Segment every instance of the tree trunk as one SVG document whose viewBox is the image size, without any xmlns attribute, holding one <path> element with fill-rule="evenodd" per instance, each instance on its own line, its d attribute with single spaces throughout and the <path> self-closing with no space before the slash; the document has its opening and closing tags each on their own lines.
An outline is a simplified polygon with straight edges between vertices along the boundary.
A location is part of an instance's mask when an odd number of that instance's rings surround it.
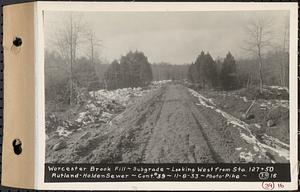
<svg viewBox="0 0 300 192">
<path fill-rule="evenodd" d="M 262 66 L 263 68 L 262 64 L 263 66 L 262 60 L 260 46 L 258 49 L 258 54 L 259 70 L 259 79 L 260 77 L 259 88 L 260 94 L 264 93 L 263 92 L 263 71 Z"/>
<path fill-rule="evenodd" d="M 250 86 L 250 79 L 251 77 L 249 73 L 247 80 L 246 87 L 249 88 Z"/>
<path fill-rule="evenodd" d="M 285 86 L 283 87 L 287 86 L 286 79 L 286 73 L 284 65 L 285 65 L 285 53 L 286 41 L 287 29 L 285 29 L 283 43 L 282 58 L 281 64 L 282 70 L 282 86 Z"/>
<path fill-rule="evenodd" d="M 260 58 L 259 61 L 260 59 L 259 64 L 259 76 L 260 80 L 259 85 L 260 92 L 262 95 L 263 91 L 263 77 L 262 73 L 263 75 L 262 70 L 262 63 Z"/>
<path fill-rule="evenodd" d="M 72 105 L 73 103 L 73 79 L 72 75 L 73 71 L 73 25 L 72 16 L 71 14 L 70 32 L 70 99 L 69 104 Z"/>
</svg>

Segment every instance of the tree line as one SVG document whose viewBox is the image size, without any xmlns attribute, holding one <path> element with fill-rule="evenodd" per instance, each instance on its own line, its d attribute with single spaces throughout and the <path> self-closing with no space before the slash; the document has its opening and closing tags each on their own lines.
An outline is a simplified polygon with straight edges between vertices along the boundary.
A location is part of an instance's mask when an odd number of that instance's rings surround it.
<svg viewBox="0 0 300 192">
<path fill-rule="evenodd" d="M 263 79 L 263 85 L 276 85 L 284 87 L 289 87 L 289 53 L 280 49 L 275 49 L 277 50 L 267 52 L 260 62 L 264 64 L 260 70 L 257 58 L 248 58 L 240 59 L 236 60 L 230 52 L 226 55 L 224 59 L 217 58 L 219 59 L 214 60 L 209 53 L 205 53 L 202 51 L 197 58 L 194 63 L 190 64 L 188 70 L 188 80 L 192 83 L 197 84 L 198 88 L 212 88 L 225 90 L 229 90 L 238 89 L 243 87 L 247 88 L 252 87 L 256 87 L 260 90 L 261 83 L 261 79 Z M 261 69 L 263 75 L 259 74 Z"/>
<path fill-rule="evenodd" d="M 251 54 L 250 58 L 236 60 L 230 52 L 222 59 L 214 60 L 210 53 L 201 52 L 192 64 L 174 65 L 167 63 L 156 63 L 150 64 L 144 53 L 139 51 L 131 51 L 124 55 L 119 60 L 115 60 L 110 63 L 100 58 L 99 50 L 102 46 L 101 41 L 94 32 L 93 30 L 86 30 L 88 28 L 78 15 L 71 14 L 67 18 L 64 26 L 56 31 L 56 38 L 53 39 L 54 50 L 45 52 L 45 81 L 46 101 L 52 101 L 55 103 L 63 103 L 71 105 L 78 103 L 83 92 L 101 89 L 115 89 L 129 87 L 145 86 L 153 80 L 173 80 L 186 79 L 202 88 L 219 88 L 225 90 L 230 90 L 242 87 L 257 86 L 261 91 L 264 84 L 288 86 L 289 71 L 288 28 L 288 22 L 284 29 L 284 36 L 282 40 L 282 44 L 268 51 L 268 47 L 272 45 L 271 24 L 263 20 L 250 23 L 246 29 L 247 39 L 245 42 L 245 50 Z"/>
<path fill-rule="evenodd" d="M 161 62 L 159 63 L 155 63 L 151 64 L 153 75 L 153 79 L 154 81 L 169 80 L 178 80 L 187 79 L 188 70 L 189 66 L 188 64 L 182 64 L 178 65 L 172 64 L 165 62 Z"/>
</svg>

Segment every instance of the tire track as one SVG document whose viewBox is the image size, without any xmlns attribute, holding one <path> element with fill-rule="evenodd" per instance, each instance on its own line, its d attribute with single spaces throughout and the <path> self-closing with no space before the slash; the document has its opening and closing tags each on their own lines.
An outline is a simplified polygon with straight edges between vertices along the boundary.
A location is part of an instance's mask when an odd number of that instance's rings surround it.
<svg viewBox="0 0 300 192">
<path fill-rule="evenodd" d="M 193 113 L 190 105 L 193 104 L 188 100 L 190 99 L 183 86 L 177 85 L 170 85 L 165 92 L 162 100 L 163 106 L 161 106 L 159 114 L 157 116 L 155 128 L 152 130 L 151 135 L 147 141 L 147 146 L 143 153 L 143 161 L 147 163 L 174 163 L 178 162 L 187 163 L 207 163 L 222 162 L 221 157 L 213 150 L 212 146 L 207 137 L 202 130 L 199 129 L 201 125 Z M 194 105 L 193 109 L 196 109 Z"/>
<path fill-rule="evenodd" d="M 209 140 L 208 136 L 207 135 L 204 131 L 203 128 L 192 110 L 191 109 L 191 113 L 196 123 L 197 124 L 200 131 L 205 141 L 205 142 L 209 149 L 211 153 L 213 159 L 216 163 L 220 163 L 225 161 L 221 158 L 221 157 L 214 149 L 212 145 Z"/>
<path fill-rule="evenodd" d="M 185 105 L 189 106 L 189 111 L 193 118 L 196 124 L 198 129 L 199 129 L 203 139 L 204 139 L 205 145 L 207 145 L 208 148 L 212 158 L 215 164 L 216 163 L 220 163 L 224 162 L 224 161 L 220 155 L 214 150 L 213 146 L 210 141 L 208 136 L 203 129 L 203 127 L 197 117 L 194 110 L 192 109 L 197 110 L 197 109 L 194 103 L 189 100 L 189 94 L 187 94 L 187 91 L 184 87 L 183 90 L 179 93 L 181 94 L 181 98 L 187 98 L 182 101 L 186 104 Z M 195 153 L 195 145 L 191 145 L 193 146 L 189 146 L 189 151 L 192 155 L 193 159 L 194 159 L 196 163 L 197 161 Z M 188 136 L 188 143 L 189 141 L 189 134 Z"/>
<path fill-rule="evenodd" d="M 128 160 L 132 163 L 142 163 L 145 157 L 144 152 L 152 135 L 153 130 L 160 116 L 164 100 L 163 99 L 166 89 L 161 88 L 151 99 L 144 103 L 143 102 L 144 106 L 138 106 L 147 110 L 141 112 L 138 116 L 138 118 L 134 117 L 133 124 L 129 124 L 122 134 L 120 140 L 119 138 L 118 144 L 115 151 L 118 151 L 121 157 L 119 162 L 127 162 Z M 132 147 L 125 147 L 123 141 L 127 139 L 127 137 L 131 139 L 127 142 L 127 146 L 129 145 Z M 153 114 L 158 114 L 154 117 L 153 121 Z M 125 139 L 124 134 L 126 134 L 126 138 Z M 136 157 L 137 154 L 140 157 Z"/>
<path fill-rule="evenodd" d="M 145 162 L 146 156 L 146 152 L 148 148 L 149 143 L 149 139 L 150 141 L 152 134 L 153 136 L 153 131 L 156 126 L 159 119 L 161 115 L 163 104 L 163 103 L 165 100 L 165 95 L 166 89 L 164 89 L 159 97 L 161 105 L 160 105 L 156 103 L 156 105 L 160 106 L 159 107 L 159 110 L 156 116 L 155 121 L 155 122 L 152 127 L 150 131 L 150 134 L 148 138 L 147 139 L 146 144 L 142 152 L 141 162 Z"/>
</svg>

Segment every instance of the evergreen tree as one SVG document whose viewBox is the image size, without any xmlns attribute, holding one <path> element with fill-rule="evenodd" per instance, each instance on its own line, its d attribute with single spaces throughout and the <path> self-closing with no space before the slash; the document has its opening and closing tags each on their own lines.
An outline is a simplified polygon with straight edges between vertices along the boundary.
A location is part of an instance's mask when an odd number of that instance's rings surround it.
<svg viewBox="0 0 300 192">
<path fill-rule="evenodd" d="M 119 62 L 116 60 L 114 60 L 110 65 L 105 74 L 105 80 L 107 85 L 106 85 L 108 89 L 116 89 L 120 87 L 122 82 L 121 69 Z"/>
<path fill-rule="evenodd" d="M 145 56 L 144 58 L 141 66 L 140 73 L 140 77 L 142 84 L 142 86 L 149 84 L 152 81 L 153 77 L 152 70 L 151 66 Z"/>
<path fill-rule="evenodd" d="M 120 62 L 114 61 L 106 72 L 105 77 L 107 83 L 107 87 L 110 89 L 115 89 L 120 88 L 131 87 L 144 86 L 150 83 L 153 79 L 152 70 L 150 63 L 149 63 L 147 58 L 144 54 L 144 53 L 136 51 L 134 52 L 130 51 L 127 55 L 121 57 Z M 116 77 L 116 73 L 118 74 Z"/>
<path fill-rule="evenodd" d="M 189 68 L 188 71 L 188 78 L 191 82 L 196 83 L 197 83 L 199 78 L 198 71 L 197 67 L 195 63 L 192 63 Z"/>
<path fill-rule="evenodd" d="M 190 82 L 194 82 L 192 71 L 194 67 L 193 66 L 194 64 L 193 63 L 189 66 L 188 70 L 188 74 L 187 77 Z"/>
<path fill-rule="evenodd" d="M 209 53 L 208 52 L 205 56 L 205 60 L 203 68 L 203 70 L 205 74 L 206 84 L 205 86 L 210 87 L 215 87 L 217 84 L 217 75 L 218 77 L 217 71 L 216 64 L 215 62 Z"/>
<path fill-rule="evenodd" d="M 189 79 L 194 83 L 197 83 L 201 85 L 201 87 L 212 87 L 216 86 L 217 82 L 217 71 L 215 62 L 208 52 L 206 55 L 203 51 L 202 51 L 200 55 L 197 58 L 194 64 L 190 65 L 190 67 L 188 71 L 189 74 L 188 75 Z"/>
<path fill-rule="evenodd" d="M 229 52 L 223 62 L 221 71 L 220 76 L 221 84 L 223 89 L 227 90 L 236 89 L 238 85 L 237 78 L 237 74 L 236 63 L 234 58 L 230 52 Z"/>
</svg>

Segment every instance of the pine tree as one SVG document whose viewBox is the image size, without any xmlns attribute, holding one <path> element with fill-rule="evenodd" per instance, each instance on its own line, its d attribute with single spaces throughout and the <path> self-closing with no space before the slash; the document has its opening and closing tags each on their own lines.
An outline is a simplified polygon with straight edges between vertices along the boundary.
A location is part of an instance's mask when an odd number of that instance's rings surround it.
<svg viewBox="0 0 300 192">
<path fill-rule="evenodd" d="M 152 73 L 152 69 L 150 63 L 149 64 L 147 57 L 143 54 L 145 53 L 140 52 L 136 52 L 137 59 L 137 63 L 138 61 L 140 67 L 139 68 L 139 82 L 140 86 L 144 86 L 148 84 L 152 81 L 153 77 Z"/>
<path fill-rule="evenodd" d="M 194 66 L 193 62 L 189 67 L 188 69 L 188 73 L 187 77 L 190 82 L 194 82 L 193 73 L 192 73 Z"/>
<path fill-rule="evenodd" d="M 136 51 L 134 52 L 130 51 L 127 55 L 121 57 L 120 62 L 114 61 L 106 72 L 105 77 L 107 83 L 107 87 L 110 89 L 124 88 L 129 87 L 133 87 L 144 86 L 148 84 L 152 81 L 153 78 L 151 65 L 148 61 L 147 57 L 141 52 Z M 118 74 L 117 76 L 114 74 Z"/>
<path fill-rule="evenodd" d="M 208 52 L 205 56 L 205 60 L 203 68 L 204 73 L 205 71 L 206 82 L 206 86 L 209 87 L 215 87 L 217 83 L 217 70 L 215 61 L 213 59 L 209 53 Z"/>
<path fill-rule="evenodd" d="M 201 85 L 201 87 L 212 87 L 216 86 L 217 82 L 217 71 L 215 62 L 208 52 L 206 55 L 203 51 L 202 51 L 200 55 L 197 58 L 194 64 L 190 65 L 189 70 L 189 78 L 193 83 L 197 83 Z"/>
<path fill-rule="evenodd" d="M 229 52 L 223 62 L 221 71 L 220 76 L 221 84 L 223 89 L 227 90 L 236 89 L 238 85 L 237 79 L 237 75 L 236 64 L 235 60 L 231 53 Z"/>
</svg>

